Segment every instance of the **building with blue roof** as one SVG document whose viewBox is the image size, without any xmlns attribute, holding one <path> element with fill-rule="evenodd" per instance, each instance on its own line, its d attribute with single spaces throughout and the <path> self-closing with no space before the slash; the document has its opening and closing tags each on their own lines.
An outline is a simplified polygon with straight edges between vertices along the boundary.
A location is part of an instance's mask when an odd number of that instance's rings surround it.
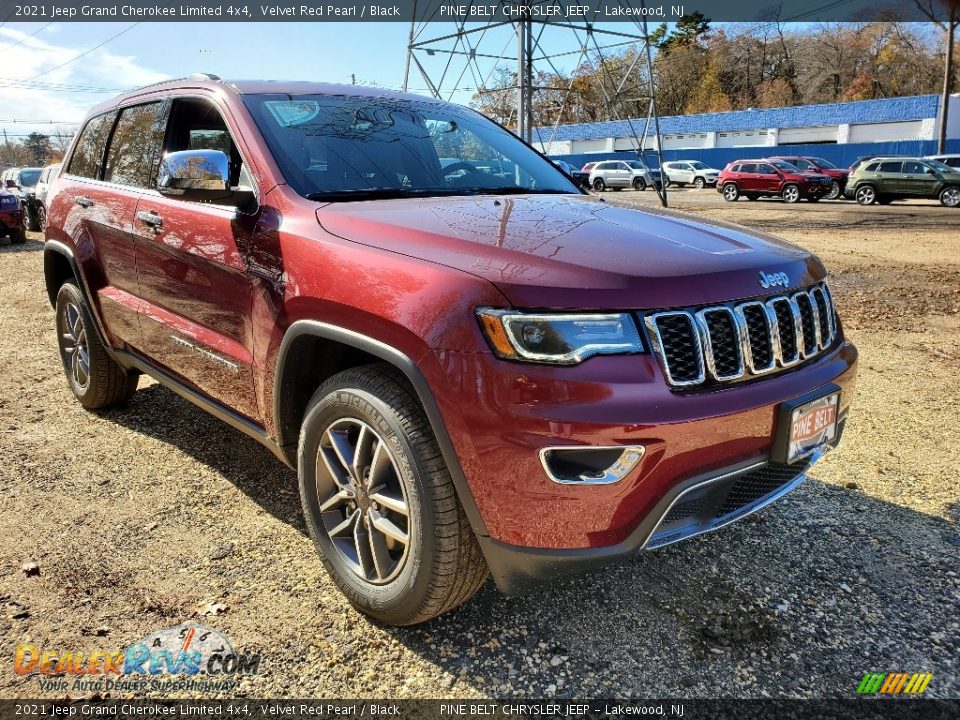
<svg viewBox="0 0 960 720">
<path fill-rule="evenodd" d="M 921 155 L 935 153 L 939 97 L 935 95 L 916 96 L 790 107 L 748 109 L 737 111 L 661 117 L 659 121 L 664 160 L 698 159 L 718 167 L 738 158 L 787 154 L 818 155 L 840 164 L 849 164 L 859 156 L 867 154 L 892 154 Z M 550 156 L 575 164 L 610 157 L 636 156 L 642 139 L 643 153 L 655 152 L 657 144 L 653 127 L 645 129 L 646 117 L 626 120 L 534 128 L 534 144 Z M 960 152 L 960 95 L 952 95 L 948 114 L 948 152 Z"/>
</svg>

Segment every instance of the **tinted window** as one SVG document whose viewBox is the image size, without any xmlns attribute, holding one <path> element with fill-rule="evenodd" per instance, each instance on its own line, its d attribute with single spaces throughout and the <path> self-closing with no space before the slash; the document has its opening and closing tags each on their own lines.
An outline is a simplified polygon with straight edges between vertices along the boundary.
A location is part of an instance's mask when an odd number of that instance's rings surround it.
<svg viewBox="0 0 960 720">
<path fill-rule="evenodd" d="M 757 173 L 757 165 L 752 163 L 747 163 L 739 166 L 737 171 L 743 173 Z"/>
<path fill-rule="evenodd" d="M 875 172 L 878 170 L 879 164 L 880 163 L 871 163 L 866 167 L 865 172 Z"/>
<path fill-rule="evenodd" d="M 67 172 L 80 177 L 97 178 L 99 174 L 99 168 L 115 114 L 111 112 L 90 119 L 81 133 L 70 161 Z"/>
<path fill-rule="evenodd" d="M 901 172 L 903 163 L 898 161 L 896 162 L 888 162 L 890 161 L 881 163 L 879 168 L 879 172 L 884 173 L 897 173 Z"/>
<path fill-rule="evenodd" d="M 775 170 L 771 165 L 767 164 L 758 164 L 756 172 L 760 174 L 775 174 Z"/>
<path fill-rule="evenodd" d="M 922 163 L 913 161 L 908 161 L 904 163 L 903 172 L 907 174 L 922 174 L 930 171 L 930 169 Z"/>
<path fill-rule="evenodd" d="M 797 167 L 802 170 L 816 170 L 815 166 L 810 162 L 806 160 L 797 158 L 799 159 L 791 160 L 790 162 Z"/>
<path fill-rule="evenodd" d="M 953 167 L 960 167 L 960 157 L 956 157 L 954 158 L 948 158 L 942 162 L 947 165 Z"/>
<path fill-rule="evenodd" d="M 729 172 L 736 173 L 741 171 L 742 166 L 740 165 L 733 165 L 729 168 Z"/>
<path fill-rule="evenodd" d="M 146 188 L 153 187 L 163 139 L 164 127 L 162 115 L 162 104 L 158 102 L 126 108 L 122 111 L 115 130 L 111 138 L 103 179 L 107 181 L 134 187 Z"/>
</svg>

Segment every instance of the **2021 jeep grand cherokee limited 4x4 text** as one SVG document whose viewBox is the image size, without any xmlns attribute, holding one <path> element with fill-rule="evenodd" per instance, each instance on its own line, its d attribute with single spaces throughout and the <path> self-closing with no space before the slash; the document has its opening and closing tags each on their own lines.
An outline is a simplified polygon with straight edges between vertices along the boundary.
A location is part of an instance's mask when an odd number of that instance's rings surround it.
<svg viewBox="0 0 960 720">
<path fill-rule="evenodd" d="M 467 601 L 490 573 L 505 591 L 714 529 L 770 502 L 799 483 L 813 460 L 839 440 L 852 394 L 857 353 L 843 338 L 819 260 L 796 246 L 735 226 L 675 213 L 614 208 L 582 192 L 548 161 L 506 131 L 467 108 L 381 90 L 302 83 L 224 82 L 204 75 L 134 91 L 93 109 L 50 190 L 44 270 L 67 381 L 82 406 L 99 409 L 129 399 L 144 372 L 258 440 L 297 470 L 307 525 L 332 578 L 358 608 L 386 622 L 408 625 Z"/>
</svg>

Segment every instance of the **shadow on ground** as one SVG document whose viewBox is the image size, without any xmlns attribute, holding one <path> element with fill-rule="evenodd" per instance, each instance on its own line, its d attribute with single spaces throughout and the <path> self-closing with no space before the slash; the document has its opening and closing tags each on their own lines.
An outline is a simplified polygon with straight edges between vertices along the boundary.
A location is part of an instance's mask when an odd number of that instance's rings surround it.
<svg viewBox="0 0 960 720">
<path fill-rule="evenodd" d="M 469 687 L 487 695 L 542 697 L 551 694 L 574 697 L 718 695 L 852 697 L 864 672 L 934 672 L 928 694 L 945 698 L 960 695 L 959 678 L 937 671 L 960 652 L 959 528 L 955 521 L 937 518 L 812 479 L 779 503 L 717 533 L 631 558 L 588 575 L 572 578 L 518 599 L 503 596 L 489 582 L 473 600 L 453 612 L 418 627 L 384 630 L 448 676 L 451 697 Z M 174 446 L 225 477 L 272 516 L 304 533 L 295 475 L 261 446 L 157 384 L 141 389 L 126 408 L 103 414 L 106 419 Z"/>
</svg>

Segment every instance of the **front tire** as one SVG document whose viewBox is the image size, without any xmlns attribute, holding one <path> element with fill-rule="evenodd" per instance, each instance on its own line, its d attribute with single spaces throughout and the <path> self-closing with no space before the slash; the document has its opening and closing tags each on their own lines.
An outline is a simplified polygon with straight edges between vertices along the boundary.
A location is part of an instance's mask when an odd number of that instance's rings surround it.
<svg viewBox="0 0 960 720">
<path fill-rule="evenodd" d="M 634 190 L 639 191 L 644 191 L 646 188 L 646 181 L 642 178 L 635 178 L 632 184 Z"/>
<path fill-rule="evenodd" d="M 726 183 L 723 188 L 723 195 L 725 200 L 729 202 L 735 202 L 740 197 L 740 193 L 739 189 L 735 183 Z"/>
<path fill-rule="evenodd" d="M 956 187 L 947 187 L 942 190 L 939 196 L 939 200 L 942 205 L 946 207 L 955 208 L 960 207 L 960 188 Z"/>
<path fill-rule="evenodd" d="M 598 192 L 603 192 L 606 186 L 603 178 L 596 178 L 593 182 L 593 189 Z"/>
<path fill-rule="evenodd" d="M 88 410 L 99 410 L 126 402 L 137 389 L 138 375 L 127 371 L 114 361 L 100 341 L 84 297 L 77 286 L 70 281 L 62 285 L 56 298 L 56 324 L 61 361 L 71 390 L 82 406 Z"/>
<path fill-rule="evenodd" d="M 700 177 L 696 177 L 694 181 L 694 185 L 697 190 L 702 190 L 705 186 L 705 182 L 704 178 Z"/>
<path fill-rule="evenodd" d="M 428 421 L 416 397 L 401 374 L 387 365 L 372 365 L 344 371 L 326 381 L 312 397 L 301 430 L 298 457 L 300 489 L 307 526 L 331 579 L 358 610 L 388 625 L 411 625 L 429 620 L 465 602 L 485 583 L 488 571 L 472 529 L 458 501 L 454 485 Z"/>
<path fill-rule="evenodd" d="M 801 196 L 800 190 L 798 186 L 794 184 L 788 184 L 782 189 L 781 196 L 784 202 L 790 204 L 798 202 Z"/>
</svg>

